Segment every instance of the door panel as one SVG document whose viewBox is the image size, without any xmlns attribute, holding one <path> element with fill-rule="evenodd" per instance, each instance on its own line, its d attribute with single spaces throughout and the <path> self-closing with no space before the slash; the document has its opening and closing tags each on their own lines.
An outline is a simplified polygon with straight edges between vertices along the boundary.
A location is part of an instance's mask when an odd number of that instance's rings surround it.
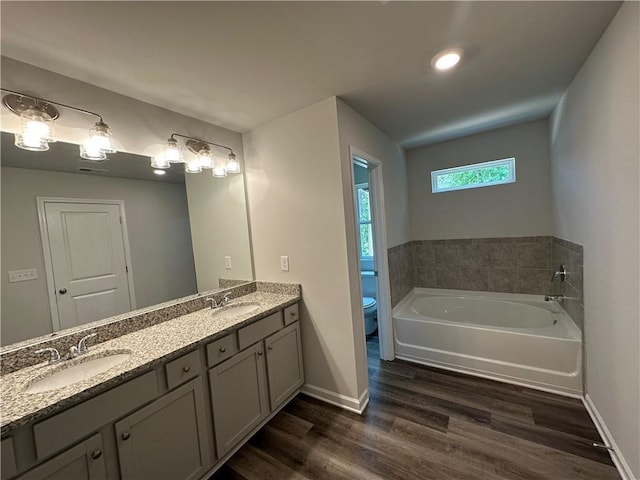
<svg viewBox="0 0 640 480">
<path fill-rule="evenodd" d="M 106 480 L 106 473 L 103 450 L 102 438 L 100 434 L 96 434 L 83 442 L 75 446 L 19 477 L 20 480 Z"/>
<path fill-rule="evenodd" d="M 276 408 L 302 386 L 304 377 L 301 348 L 299 323 L 296 322 L 266 339 L 265 343 L 267 350 L 267 367 L 271 410 Z"/>
<path fill-rule="evenodd" d="M 199 479 L 211 466 L 205 422 L 203 394 L 201 380 L 197 379 L 173 391 L 115 424 L 122 480 L 186 480 Z"/>
<path fill-rule="evenodd" d="M 54 279 L 58 313 L 61 329 L 75 326 L 131 310 L 123 230 L 122 231 L 120 206 L 116 204 L 45 202 L 46 225 Z"/>
<path fill-rule="evenodd" d="M 248 434 L 269 414 L 266 380 L 265 365 L 263 354 L 262 342 L 259 342 L 209 371 L 210 386 L 214 421 L 214 428 L 218 457 L 221 458 L 243 439 Z"/>
</svg>

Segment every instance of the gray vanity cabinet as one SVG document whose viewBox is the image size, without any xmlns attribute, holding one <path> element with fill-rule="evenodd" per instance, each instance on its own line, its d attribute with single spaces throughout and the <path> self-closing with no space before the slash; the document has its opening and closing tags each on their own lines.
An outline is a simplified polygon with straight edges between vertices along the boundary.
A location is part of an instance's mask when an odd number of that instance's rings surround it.
<svg viewBox="0 0 640 480">
<path fill-rule="evenodd" d="M 20 480 L 106 480 L 106 470 L 104 461 L 102 437 L 99 433 L 93 436 L 36 467 L 18 478 Z"/>
<path fill-rule="evenodd" d="M 303 368 L 299 322 L 296 322 L 265 339 L 269 391 L 271 410 L 275 409 L 302 386 L 304 377 Z"/>
<path fill-rule="evenodd" d="M 259 342 L 237 354 L 221 364 L 211 369 L 209 373 L 214 428 L 218 457 L 221 458 L 232 449 L 248 434 L 268 416 L 269 411 L 263 344 Z"/>
<path fill-rule="evenodd" d="M 202 380 L 198 378 L 170 392 L 154 402 L 116 423 L 115 427 L 118 455 L 122 480 L 170 479 L 193 480 L 201 478 L 212 465 L 207 431 L 204 426 L 206 422 L 202 385 Z"/>
</svg>

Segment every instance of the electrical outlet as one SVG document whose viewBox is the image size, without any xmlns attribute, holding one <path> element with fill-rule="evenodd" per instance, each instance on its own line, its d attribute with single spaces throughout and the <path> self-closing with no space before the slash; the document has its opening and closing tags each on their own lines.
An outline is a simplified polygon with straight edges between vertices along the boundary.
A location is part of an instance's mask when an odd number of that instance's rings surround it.
<svg viewBox="0 0 640 480">
<path fill-rule="evenodd" d="M 225 256 L 224 259 L 225 265 L 225 269 L 232 269 L 231 257 L 229 256 Z"/>
<path fill-rule="evenodd" d="M 281 256 L 280 258 L 280 262 L 281 270 L 284 271 L 289 271 L 289 257 L 287 256 Z"/>
<path fill-rule="evenodd" d="M 12 271 L 8 271 L 9 277 L 9 282 L 12 283 L 26 281 L 34 280 L 38 278 L 37 271 L 34 267 L 33 269 L 28 269 Z"/>
</svg>

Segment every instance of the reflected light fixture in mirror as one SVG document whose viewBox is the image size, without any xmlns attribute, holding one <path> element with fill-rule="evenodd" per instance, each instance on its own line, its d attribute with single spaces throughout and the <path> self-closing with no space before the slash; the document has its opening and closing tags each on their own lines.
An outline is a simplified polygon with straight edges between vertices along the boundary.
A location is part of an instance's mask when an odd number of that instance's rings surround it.
<svg viewBox="0 0 640 480">
<path fill-rule="evenodd" d="M 115 153 L 111 131 L 100 115 L 86 110 L 14 91 L 2 88 L 8 94 L 3 97 L 2 102 L 7 109 L 21 118 L 21 131 L 15 134 L 15 145 L 20 148 L 32 151 L 48 151 L 50 142 L 55 142 L 54 129 L 54 121 L 59 118 L 60 114 L 58 110 L 54 105 L 84 114 L 95 116 L 99 119 L 90 130 L 88 138 L 80 147 L 80 156 L 88 160 L 99 161 L 106 160 L 106 153 Z"/>
<path fill-rule="evenodd" d="M 161 155 L 152 158 L 151 163 L 151 168 L 162 169 L 170 168 L 170 163 L 185 163 L 185 173 L 200 173 L 204 170 L 212 170 L 213 177 L 226 177 L 228 173 L 234 174 L 241 172 L 240 164 L 235 154 L 231 148 L 227 146 L 176 133 L 172 133 L 165 144 Z M 217 158 L 211 150 L 211 146 L 228 150 L 229 152 L 226 159 Z M 178 141 L 175 137 L 184 138 L 187 150 L 195 156 L 186 159 L 184 158 L 181 147 Z"/>
</svg>

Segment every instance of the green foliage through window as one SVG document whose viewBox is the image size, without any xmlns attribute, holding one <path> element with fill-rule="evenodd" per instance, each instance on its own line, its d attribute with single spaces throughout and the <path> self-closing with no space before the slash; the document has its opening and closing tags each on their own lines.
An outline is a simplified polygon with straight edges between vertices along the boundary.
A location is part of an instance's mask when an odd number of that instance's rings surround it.
<svg viewBox="0 0 640 480">
<path fill-rule="evenodd" d="M 374 255 L 373 244 L 373 233 L 371 211 L 369 189 L 367 185 L 356 185 L 356 193 L 358 220 L 359 225 L 360 257 L 371 257 Z"/>
<path fill-rule="evenodd" d="M 515 182 L 515 158 L 505 159 L 446 169 L 431 172 L 432 180 L 432 193 L 447 191 L 481 187 Z"/>
</svg>

